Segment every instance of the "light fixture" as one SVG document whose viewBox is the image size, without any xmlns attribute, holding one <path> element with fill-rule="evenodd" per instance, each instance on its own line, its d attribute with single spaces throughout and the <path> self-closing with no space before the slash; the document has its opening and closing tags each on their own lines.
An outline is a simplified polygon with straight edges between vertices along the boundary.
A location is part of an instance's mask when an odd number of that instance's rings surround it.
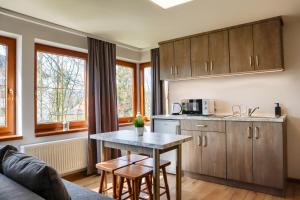
<svg viewBox="0 0 300 200">
<path fill-rule="evenodd" d="M 176 6 L 182 4 L 192 1 L 193 0 L 150 0 L 154 3 L 158 5 L 164 9 L 168 9 L 168 8 Z"/>
</svg>

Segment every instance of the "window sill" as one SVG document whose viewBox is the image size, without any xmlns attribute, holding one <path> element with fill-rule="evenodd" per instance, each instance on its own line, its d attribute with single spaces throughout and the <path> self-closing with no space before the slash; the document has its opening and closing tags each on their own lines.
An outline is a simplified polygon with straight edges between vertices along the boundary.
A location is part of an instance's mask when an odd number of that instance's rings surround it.
<svg viewBox="0 0 300 200">
<path fill-rule="evenodd" d="M 15 140 L 19 140 L 23 139 L 23 136 L 15 135 L 7 135 L 5 136 L 0 136 L 0 141 L 6 141 Z"/>
<path fill-rule="evenodd" d="M 37 137 L 41 137 L 48 136 L 57 135 L 66 134 L 78 132 L 88 131 L 88 129 L 86 128 L 75 128 L 77 129 L 65 130 L 67 131 L 61 130 L 50 131 L 36 132 L 35 135 Z"/>
</svg>

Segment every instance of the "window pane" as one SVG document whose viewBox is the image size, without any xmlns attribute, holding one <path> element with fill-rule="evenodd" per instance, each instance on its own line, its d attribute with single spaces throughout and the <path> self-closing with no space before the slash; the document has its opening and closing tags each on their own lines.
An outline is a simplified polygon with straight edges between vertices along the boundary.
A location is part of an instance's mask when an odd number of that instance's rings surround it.
<svg viewBox="0 0 300 200">
<path fill-rule="evenodd" d="M 7 46 L 1 45 L 0 43 L 0 127 L 6 126 L 6 80 L 7 74 L 6 76 L 7 66 Z"/>
<path fill-rule="evenodd" d="M 134 71 L 132 68 L 120 66 L 121 65 L 117 65 L 116 70 L 117 91 L 118 105 L 118 114 L 119 118 L 124 117 L 132 117 L 133 115 L 133 75 Z"/>
<path fill-rule="evenodd" d="M 151 67 L 147 67 L 145 68 L 144 69 L 144 102 L 145 106 L 144 108 L 145 116 L 148 116 L 148 118 L 151 114 L 151 91 L 152 93 L 151 86 Z"/>
<path fill-rule="evenodd" d="M 71 121 L 85 120 L 85 70 L 85 60 L 83 59 L 67 56 L 58 55 L 50 53 L 38 52 L 37 55 L 37 122 L 40 123 L 56 122 Z"/>
</svg>

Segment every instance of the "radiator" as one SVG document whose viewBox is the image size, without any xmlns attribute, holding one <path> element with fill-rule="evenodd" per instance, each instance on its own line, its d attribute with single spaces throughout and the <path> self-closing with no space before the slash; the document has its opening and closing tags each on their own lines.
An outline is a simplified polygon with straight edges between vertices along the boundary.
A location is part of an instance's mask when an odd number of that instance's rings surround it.
<svg viewBox="0 0 300 200">
<path fill-rule="evenodd" d="M 45 161 L 49 166 L 51 166 L 57 170 L 59 174 L 64 175 L 68 174 L 72 172 L 79 171 L 87 167 L 87 138 L 76 138 L 72 139 L 62 140 L 57 141 L 27 145 L 21 146 L 20 148 L 21 152 L 25 153 L 29 155 L 34 156 L 41 160 Z"/>
</svg>

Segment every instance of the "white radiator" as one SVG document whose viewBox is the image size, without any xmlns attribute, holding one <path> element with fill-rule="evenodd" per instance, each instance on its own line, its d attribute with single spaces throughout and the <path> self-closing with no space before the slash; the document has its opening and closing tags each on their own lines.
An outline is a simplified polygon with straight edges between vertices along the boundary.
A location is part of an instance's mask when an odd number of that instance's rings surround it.
<svg viewBox="0 0 300 200">
<path fill-rule="evenodd" d="M 51 166 L 57 170 L 59 174 L 64 175 L 68 174 L 72 172 L 79 171 L 87 167 L 87 138 L 75 138 L 71 139 L 55 141 L 21 146 L 21 152 L 25 153 L 29 155 L 34 156 L 41 160 L 45 161 L 49 166 Z"/>
</svg>

